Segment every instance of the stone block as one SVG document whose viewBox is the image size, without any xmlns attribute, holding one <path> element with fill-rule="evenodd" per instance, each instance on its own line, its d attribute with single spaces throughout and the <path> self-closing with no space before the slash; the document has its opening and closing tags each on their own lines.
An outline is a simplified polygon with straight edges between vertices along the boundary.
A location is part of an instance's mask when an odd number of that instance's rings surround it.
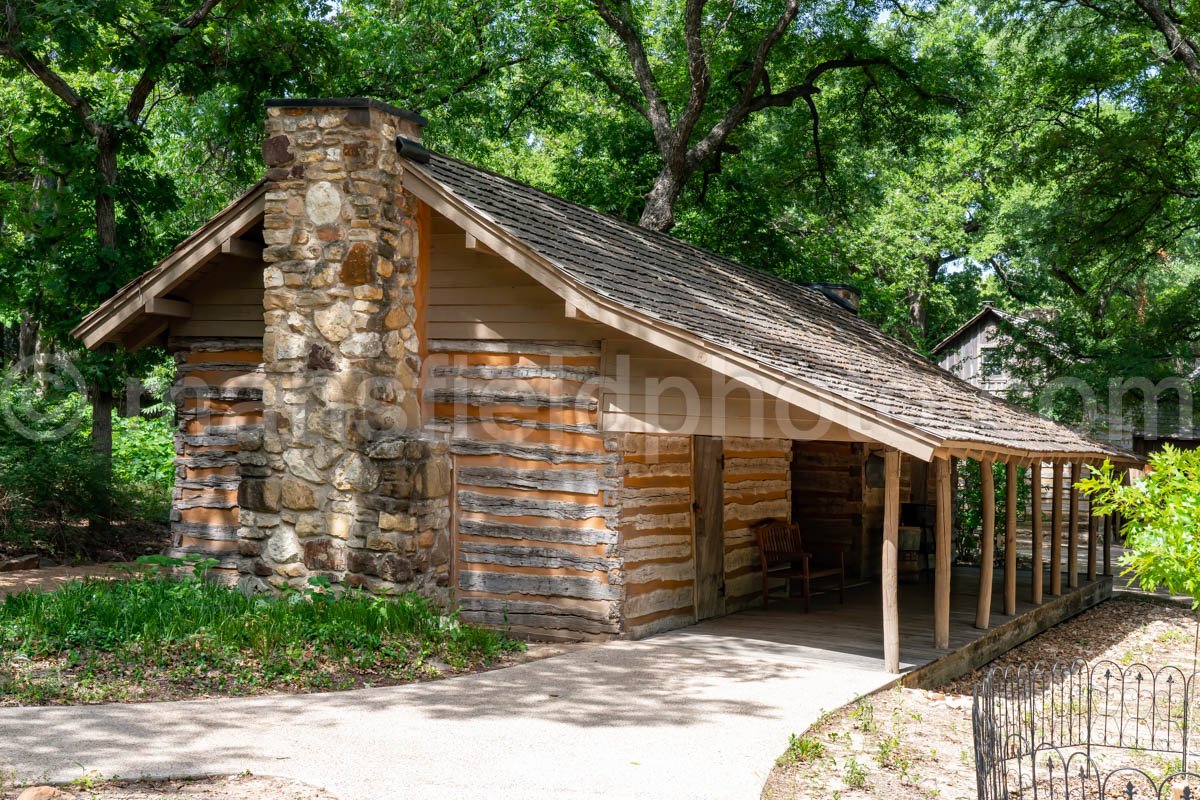
<svg viewBox="0 0 1200 800">
<path fill-rule="evenodd" d="M 311 487 L 301 481 L 291 478 L 284 478 L 282 482 L 281 503 L 283 507 L 296 510 L 305 510 L 317 508 L 315 493 Z"/>
<path fill-rule="evenodd" d="M 280 511 L 281 488 L 278 480 L 267 478 L 243 478 L 238 489 L 238 506 L 251 511 L 274 512 Z"/>
<path fill-rule="evenodd" d="M 319 539 L 305 542 L 303 546 L 303 560 L 306 567 L 311 570 L 322 571 L 345 571 L 347 566 L 347 553 L 345 545 L 341 541 L 330 539 Z"/>
</svg>

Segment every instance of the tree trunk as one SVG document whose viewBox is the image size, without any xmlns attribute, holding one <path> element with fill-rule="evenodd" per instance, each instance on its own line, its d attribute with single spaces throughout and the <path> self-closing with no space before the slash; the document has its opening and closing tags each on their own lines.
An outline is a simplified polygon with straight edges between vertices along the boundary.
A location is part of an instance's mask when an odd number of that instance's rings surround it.
<svg viewBox="0 0 1200 800">
<path fill-rule="evenodd" d="M 646 196 L 646 202 L 639 220 L 640 227 L 663 232 L 669 231 L 675 225 L 674 206 L 682 191 L 686 178 L 682 171 L 673 169 L 669 166 L 664 166 L 657 177 L 653 186 Z"/>
<path fill-rule="evenodd" d="M 97 138 L 97 169 L 102 179 L 101 187 L 95 198 L 96 230 L 97 234 L 98 256 L 102 264 L 110 268 L 115 267 L 116 227 L 115 188 L 118 181 L 117 159 L 118 145 L 116 137 L 109 130 L 103 130 Z"/>
<path fill-rule="evenodd" d="M 27 312 L 23 312 L 19 324 L 17 361 L 19 371 L 24 375 L 28 375 L 35 369 L 34 358 L 38 351 L 39 337 L 39 323 L 30 316 Z"/>
</svg>

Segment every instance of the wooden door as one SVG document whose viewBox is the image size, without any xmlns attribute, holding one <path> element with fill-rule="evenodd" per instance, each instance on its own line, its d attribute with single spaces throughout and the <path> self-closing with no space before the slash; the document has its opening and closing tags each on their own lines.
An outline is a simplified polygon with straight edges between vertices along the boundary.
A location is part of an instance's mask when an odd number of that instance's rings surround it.
<svg viewBox="0 0 1200 800">
<path fill-rule="evenodd" d="M 723 614 L 725 610 L 724 543 L 723 442 L 721 437 L 693 436 L 693 504 L 696 576 L 695 580 L 696 618 L 700 620 Z"/>
</svg>

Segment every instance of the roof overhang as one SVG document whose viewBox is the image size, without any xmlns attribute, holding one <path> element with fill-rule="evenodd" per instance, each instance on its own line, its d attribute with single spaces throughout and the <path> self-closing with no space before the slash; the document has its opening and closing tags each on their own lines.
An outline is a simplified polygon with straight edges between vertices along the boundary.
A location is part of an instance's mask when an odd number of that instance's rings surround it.
<svg viewBox="0 0 1200 800">
<path fill-rule="evenodd" d="M 187 314 L 186 305 L 167 296 L 184 284 L 213 260 L 222 257 L 255 258 L 255 248 L 261 253 L 261 247 L 240 238 L 261 222 L 265 206 L 266 182 L 262 181 L 238 198 L 185 240 L 152 269 L 125 286 L 81 321 L 71 334 L 91 350 L 109 342 L 120 342 L 132 351 L 154 340 L 165 330 L 170 320 Z"/>
</svg>

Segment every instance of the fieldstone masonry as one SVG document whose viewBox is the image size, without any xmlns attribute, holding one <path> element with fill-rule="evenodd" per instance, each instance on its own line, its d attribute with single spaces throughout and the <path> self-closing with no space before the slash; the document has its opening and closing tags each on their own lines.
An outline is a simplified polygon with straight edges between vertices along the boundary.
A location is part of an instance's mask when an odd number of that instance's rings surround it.
<svg viewBox="0 0 1200 800">
<path fill-rule="evenodd" d="M 268 166 L 264 234 L 264 429 L 238 435 L 239 462 L 267 467 L 265 478 L 244 478 L 239 489 L 241 584 L 246 591 L 304 585 L 314 574 L 382 594 L 414 590 L 436 595 L 449 586 L 451 460 L 445 442 L 422 436 L 417 380 L 420 373 L 420 333 L 415 329 L 419 231 L 416 198 L 402 190 L 404 163 L 396 154 L 396 135 L 418 141 L 422 119 L 370 100 L 278 101 L 269 104 L 264 157 Z"/>
</svg>

